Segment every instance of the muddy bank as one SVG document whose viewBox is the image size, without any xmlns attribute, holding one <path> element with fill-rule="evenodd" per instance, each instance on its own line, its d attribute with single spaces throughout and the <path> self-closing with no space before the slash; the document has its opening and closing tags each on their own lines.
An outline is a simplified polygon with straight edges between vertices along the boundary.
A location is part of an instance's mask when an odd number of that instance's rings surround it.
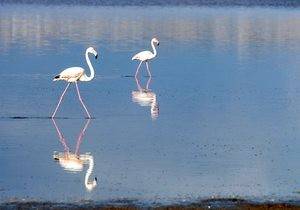
<svg viewBox="0 0 300 210">
<path fill-rule="evenodd" d="M 208 200 L 203 200 L 199 202 L 195 203 L 183 203 L 168 205 L 161 205 L 156 203 L 150 204 L 144 204 L 133 201 L 114 201 L 105 203 L 101 203 L 85 201 L 73 203 L 64 203 L 42 202 L 31 201 L 27 202 L 19 201 L 14 201 L 0 204 L 0 209 L 63 209 L 61 210 L 68 209 L 158 209 L 156 210 L 169 209 L 173 210 L 180 209 L 234 209 L 238 210 L 249 209 L 257 210 L 272 209 L 287 209 L 289 210 L 300 209 L 300 201 L 291 201 L 283 203 L 260 203 L 250 202 L 245 200 L 239 199 L 210 199 Z"/>
</svg>

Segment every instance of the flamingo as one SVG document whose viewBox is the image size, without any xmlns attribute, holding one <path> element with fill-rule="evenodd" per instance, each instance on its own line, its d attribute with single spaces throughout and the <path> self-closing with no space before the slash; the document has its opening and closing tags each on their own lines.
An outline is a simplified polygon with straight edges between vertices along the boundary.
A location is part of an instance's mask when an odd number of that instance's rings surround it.
<svg viewBox="0 0 300 210">
<path fill-rule="evenodd" d="M 53 118 L 52 120 L 55 128 L 58 134 L 60 142 L 63 144 L 64 148 L 64 152 L 54 152 L 53 157 L 54 160 L 58 161 L 62 168 L 63 168 L 67 171 L 76 172 L 82 171 L 83 169 L 84 164 L 88 164 L 88 168 L 86 172 L 85 177 L 84 183 L 87 190 L 90 191 L 94 189 L 96 187 L 97 183 L 97 177 L 95 177 L 91 182 L 89 179 L 94 167 L 94 160 L 93 156 L 89 153 L 81 154 L 79 154 L 79 150 L 82 139 L 87 128 L 90 122 L 90 119 L 88 119 L 84 127 L 81 131 L 78 137 L 77 142 L 76 149 L 75 153 L 70 152 L 69 148 L 67 145 L 66 141 Z"/>
<path fill-rule="evenodd" d="M 60 73 L 54 77 L 53 81 L 63 80 L 68 82 L 68 83 L 65 89 L 60 97 L 59 101 L 53 113 L 51 118 L 54 118 L 62 100 L 68 88 L 71 83 L 75 83 L 78 96 L 79 100 L 81 103 L 89 119 L 91 118 L 91 116 L 86 107 L 84 103 L 80 94 L 79 89 L 77 82 L 82 81 L 86 82 L 90 81 L 94 78 L 95 74 L 95 72 L 88 55 L 90 53 L 94 55 L 97 60 L 98 54 L 96 51 L 93 47 L 90 47 L 86 49 L 86 51 L 85 55 L 86 61 L 90 70 L 90 76 L 87 76 L 84 69 L 81 67 L 71 67 L 64 70 Z"/>
<path fill-rule="evenodd" d="M 135 75 L 135 77 L 137 77 L 139 69 L 143 61 L 144 62 L 146 63 L 147 70 L 150 77 L 151 77 L 151 74 L 149 68 L 148 61 L 151 60 L 157 56 L 157 52 L 155 46 L 156 44 L 158 47 L 159 43 L 159 42 L 157 38 L 152 38 L 151 42 L 152 50 L 153 48 L 153 53 L 150 51 L 143 51 L 138 53 L 132 57 L 132 60 L 139 60 L 140 62 L 137 68 Z"/>
</svg>

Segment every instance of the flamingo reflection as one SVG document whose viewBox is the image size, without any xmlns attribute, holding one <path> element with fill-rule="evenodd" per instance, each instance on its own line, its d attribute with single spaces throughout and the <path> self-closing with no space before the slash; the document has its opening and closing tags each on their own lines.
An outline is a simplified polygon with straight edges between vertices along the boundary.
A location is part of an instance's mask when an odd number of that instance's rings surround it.
<svg viewBox="0 0 300 210">
<path fill-rule="evenodd" d="M 52 119 L 53 123 L 58 135 L 59 139 L 59 140 L 62 144 L 64 148 L 64 152 L 57 152 L 55 151 L 53 155 L 53 159 L 59 162 L 60 165 L 64 170 L 74 172 L 78 172 L 83 170 L 84 165 L 88 165 L 88 168 L 85 175 L 85 179 L 84 183 L 87 190 L 90 191 L 94 189 L 96 187 L 97 183 L 97 178 L 95 177 L 91 182 L 89 179 L 94 167 L 94 161 L 93 157 L 90 153 L 80 154 L 79 153 L 79 149 L 82 142 L 83 137 L 88 126 L 90 122 L 90 119 L 87 120 L 85 124 L 78 137 L 76 147 L 75 153 L 70 152 L 70 150 L 65 139 L 56 123 L 55 119 L 53 117 Z"/>
<path fill-rule="evenodd" d="M 158 117 L 159 113 L 159 106 L 157 100 L 156 94 L 149 89 L 149 86 L 151 82 L 152 78 L 152 76 L 149 76 L 147 82 L 146 87 L 144 88 L 140 85 L 140 81 L 136 76 L 135 79 L 138 90 L 132 91 L 132 101 L 137 103 L 141 106 L 149 106 L 151 107 L 150 111 L 152 119 L 154 119 L 154 120 Z"/>
</svg>

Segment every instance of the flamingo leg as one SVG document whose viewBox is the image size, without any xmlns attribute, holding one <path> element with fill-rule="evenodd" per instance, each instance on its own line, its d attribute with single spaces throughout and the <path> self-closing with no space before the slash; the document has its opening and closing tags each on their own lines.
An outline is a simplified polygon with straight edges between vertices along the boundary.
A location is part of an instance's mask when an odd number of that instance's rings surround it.
<svg viewBox="0 0 300 210">
<path fill-rule="evenodd" d="M 68 83 L 60 98 L 58 103 L 55 109 L 55 110 L 52 115 L 51 118 L 54 118 L 59 107 L 66 92 L 70 84 L 71 83 Z"/>
<path fill-rule="evenodd" d="M 152 78 L 151 73 L 150 75 L 146 85 L 146 89 L 149 90 L 149 86 L 151 82 Z"/>
<path fill-rule="evenodd" d="M 143 90 L 142 89 L 142 88 L 137 77 L 135 77 L 135 80 L 139 91 Z"/>
<path fill-rule="evenodd" d="M 91 119 L 91 117 L 82 99 L 80 94 L 78 86 L 77 81 L 75 83 L 78 96 L 79 99 L 81 103 L 87 114 L 89 119 Z"/>
<path fill-rule="evenodd" d="M 146 61 L 146 65 L 149 76 L 150 77 L 152 77 L 151 73 L 149 69 L 148 61 Z"/>
<path fill-rule="evenodd" d="M 143 61 L 141 61 L 137 68 L 135 75 L 135 79 L 137 77 L 139 69 Z"/>
</svg>

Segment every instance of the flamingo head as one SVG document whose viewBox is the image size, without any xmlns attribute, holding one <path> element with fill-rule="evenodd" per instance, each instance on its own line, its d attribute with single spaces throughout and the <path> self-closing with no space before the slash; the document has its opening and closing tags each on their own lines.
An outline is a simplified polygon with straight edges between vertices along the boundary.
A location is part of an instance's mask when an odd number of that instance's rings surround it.
<svg viewBox="0 0 300 210">
<path fill-rule="evenodd" d="M 159 44 L 159 40 L 158 39 L 154 37 L 151 41 L 152 42 L 158 46 Z"/>
<path fill-rule="evenodd" d="M 96 50 L 92 47 L 88 47 L 90 48 L 87 48 L 86 52 L 88 53 L 92 53 L 95 57 L 97 59 L 98 58 L 98 54 Z"/>
</svg>

